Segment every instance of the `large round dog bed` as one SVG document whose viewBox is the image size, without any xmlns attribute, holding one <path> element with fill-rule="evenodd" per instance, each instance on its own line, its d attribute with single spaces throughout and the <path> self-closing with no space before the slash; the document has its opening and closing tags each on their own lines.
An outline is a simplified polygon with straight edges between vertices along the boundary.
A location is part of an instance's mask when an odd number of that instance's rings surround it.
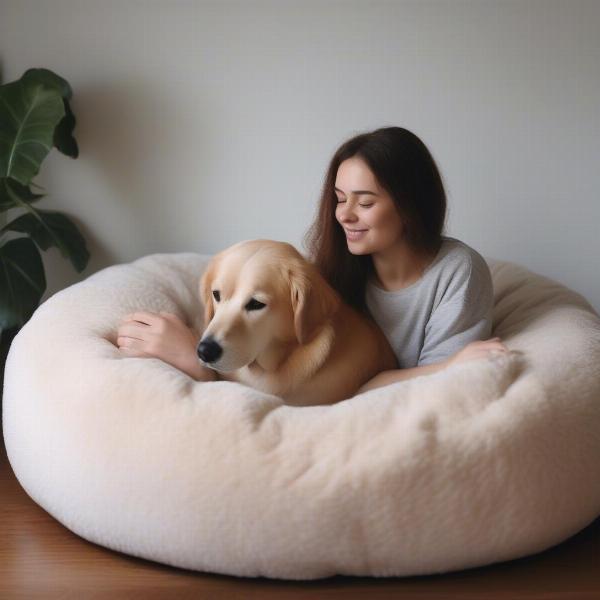
<svg viewBox="0 0 600 600">
<path fill-rule="evenodd" d="M 200 383 L 157 359 L 123 357 L 113 343 L 121 317 L 138 309 L 174 312 L 196 327 L 203 323 L 197 283 L 210 257 L 185 253 L 150 255 L 131 263 L 109 267 L 58 293 L 42 304 L 14 340 L 6 364 L 3 421 L 8 458 L 22 486 L 37 503 L 77 535 L 108 548 L 183 568 L 242 576 L 313 580 L 337 574 L 387 576 L 430 574 L 488 564 L 539 552 L 570 537 L 594 520 L 600 511 L 600 318 L 581 295 L 513 263 L 488 259 L 495 288 L 494 331 L 512 352 L 506 355 L 459 364 L 438 373 L 379 388 L 334 405 L 287 406 L 278 398 L 232 382 Z"/>
</svg>

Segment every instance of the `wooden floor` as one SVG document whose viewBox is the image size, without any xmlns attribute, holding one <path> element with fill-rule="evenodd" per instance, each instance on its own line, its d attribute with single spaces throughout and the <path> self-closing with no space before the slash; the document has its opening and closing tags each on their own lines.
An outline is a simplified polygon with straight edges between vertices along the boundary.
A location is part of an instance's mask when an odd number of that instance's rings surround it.
<svg viewBox="0 0 600 600">
<path fill-rule="evenodd" d="M 600 519 L 563 544 L 535 556 L 488 567 L 439 576 L 383 579 L 339 576 L 311 582 L 292 582 L 277 580 L 242 578 L 185 571 L 121 554 L 85 541 L 65 528 L 31 500 L 18 484 L 6 456 L 4 445 L 0 443 L 0 599 L 92 599 L 153 598 L 274 599 L 303 598 L 311 594 L 320 599 L 365 597 L 369 599 L 393 598 L 446 599 L 450 598 L 489 599 L 501 598 L 551 600 L 600 599 Z"/>
</svg>

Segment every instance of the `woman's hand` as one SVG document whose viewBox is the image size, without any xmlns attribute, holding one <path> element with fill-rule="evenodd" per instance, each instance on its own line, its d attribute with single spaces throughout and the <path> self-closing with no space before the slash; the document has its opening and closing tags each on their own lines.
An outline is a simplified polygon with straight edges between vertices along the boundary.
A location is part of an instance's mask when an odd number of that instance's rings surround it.
<svg viewBox="0 0 600 600">
<path fill-rule="evenodd" d="M 447 365 L 456 364 L 468 361 L 490 357 L 494 352 L 503 353 L 508 353 L 509 351 L 507 347 L 502 343 L 500 337 L 497 337 L 486 340 L 482 340 L 471 342 L 459 351 L 447 359 Z"/>
<path fill-rule="evenodd" d="M 131 357 L 153 357 L 158 358 L 193 377 L 198 378 L 201 366 L 196 356 L 196 347 L 200 336 L 192 329 L 188 328 L 184 322 L 176 315 L 162 311 L 157 314 L 144 311 L 139 311 L 124 317 L 118 329 L 117 336 L 117 345 L 122 353 Z"/>
</svg>

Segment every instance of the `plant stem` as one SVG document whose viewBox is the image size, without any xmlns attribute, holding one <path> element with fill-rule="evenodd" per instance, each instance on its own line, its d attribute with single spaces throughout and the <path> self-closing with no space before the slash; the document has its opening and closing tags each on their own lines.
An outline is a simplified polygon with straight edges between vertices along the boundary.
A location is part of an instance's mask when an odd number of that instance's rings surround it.
<svg viewBox="0 0 600 600">
<path fill-rule="evenodd" d="M 2 234 L 2 229 L 8 222 L 8 211 L 3 211 L 1 212 L 0 213 L 0 243 L 7 232 L 3 233 Z"/>
</svg>

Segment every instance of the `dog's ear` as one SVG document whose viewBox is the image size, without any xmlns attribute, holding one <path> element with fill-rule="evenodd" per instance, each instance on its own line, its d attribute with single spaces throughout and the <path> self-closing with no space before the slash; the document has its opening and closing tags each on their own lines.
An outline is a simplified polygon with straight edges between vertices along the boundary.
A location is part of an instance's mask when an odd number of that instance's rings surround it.
<svg viewBox="0 0 600 600">
<path fill-rule="evenodd" d="M 200 280 L 199 290 L 200 292 L 200 299 L 203 305 L 204 313 L 204 331 L 207 327 L 214 316 L 214 308 L 212 292 L 212 283 L 216 270 L 217 261 L 215 257 L 213 257 L 208 264 Z"/>
<path fill-rule="evenodd" d="M 291 267 L 288 273 L 290 283 L 291 303 L 294 314 L 294 325 L 297 339 L 300 344 L 307 343 L 320 327 L 339 309 L 340 299 L 338 295 L 313 265 L 298 263 Z"/>
</svg>

